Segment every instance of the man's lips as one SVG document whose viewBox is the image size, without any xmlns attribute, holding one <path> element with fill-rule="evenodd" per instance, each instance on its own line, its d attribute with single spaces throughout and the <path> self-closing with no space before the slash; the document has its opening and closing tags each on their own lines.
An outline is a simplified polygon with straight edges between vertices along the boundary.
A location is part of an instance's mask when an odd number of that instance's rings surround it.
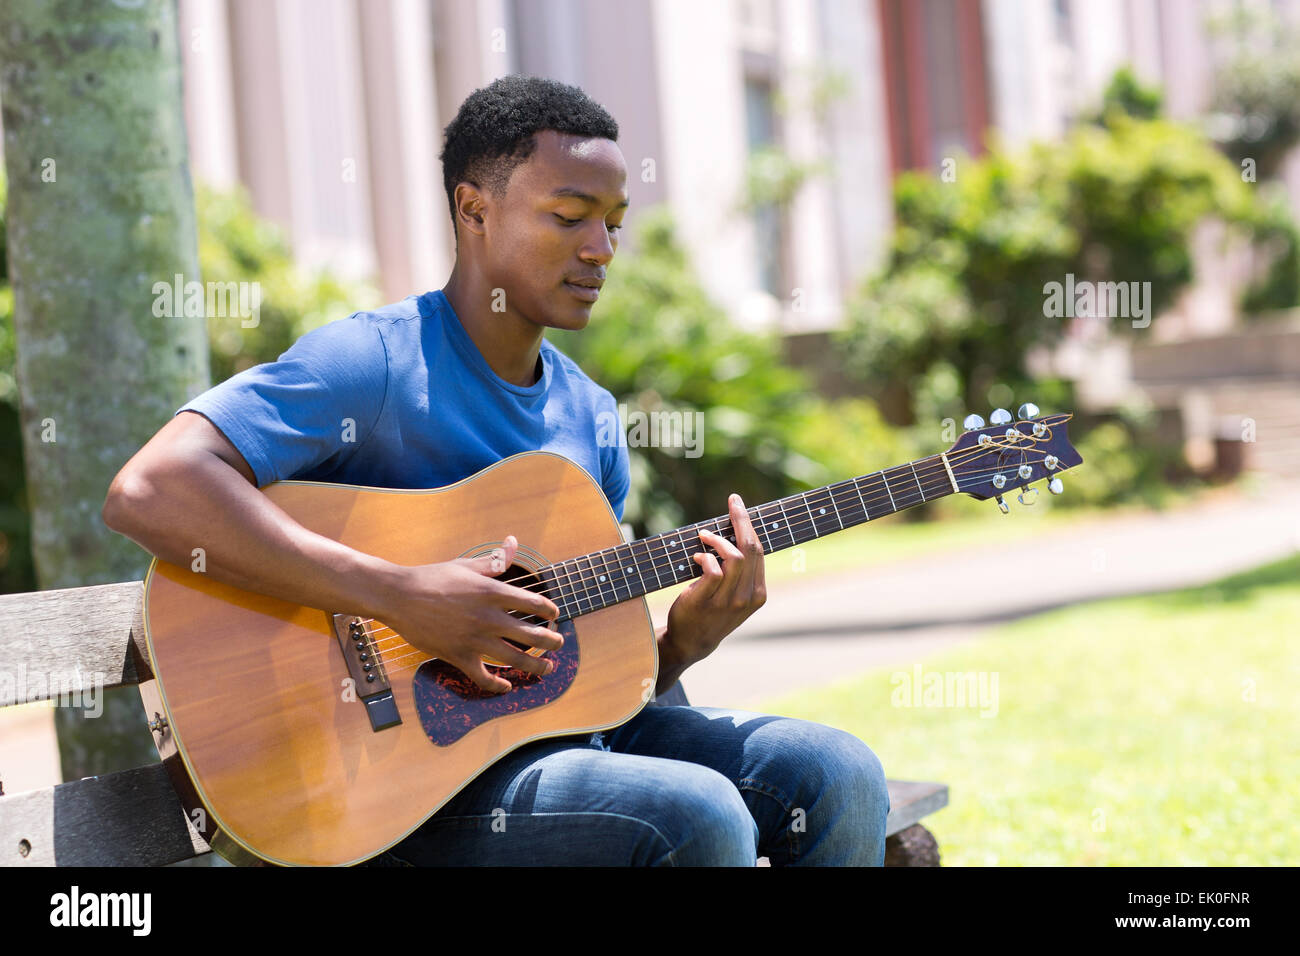
<svg viewBox="0 0 1300 956">
<path fill-rule="evenodd" d="M 565 280 L 564 285 L 575 296 L 587 302 L 596 302 L 599 296 L 602 281 L 597 279 L 581 279 L 574 281 Z"/>
</svg>

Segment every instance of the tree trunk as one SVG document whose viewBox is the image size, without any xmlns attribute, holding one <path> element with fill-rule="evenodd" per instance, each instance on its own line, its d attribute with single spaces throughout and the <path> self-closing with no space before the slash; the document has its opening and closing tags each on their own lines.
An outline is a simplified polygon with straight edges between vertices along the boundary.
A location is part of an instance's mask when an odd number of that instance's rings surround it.
<svg viewBox="0 0 1300 956">
<path fill-rule="evenodd" d="M 154 283 L 198 280 L 197 240 L 182 104 L 175 0 L 6 0 L 0 8 L 0 90 L 8 182 L 7 247 L 14 302 L 18 386 L 35 566 L 41 589 L 140 579 L 148 566 L 149 554 L 103 525 L 99 512 L 116 471 L 190 398 L 208 386 L 209 374 L 205 319 L 156 317 Z M 64 780 L 137 766 L 157 760 L 137 692 L 130 688 L 104 695 L 103 717 L 88 721 L 77 708 L 59 707 L 56 718 Z"/>
</svg>

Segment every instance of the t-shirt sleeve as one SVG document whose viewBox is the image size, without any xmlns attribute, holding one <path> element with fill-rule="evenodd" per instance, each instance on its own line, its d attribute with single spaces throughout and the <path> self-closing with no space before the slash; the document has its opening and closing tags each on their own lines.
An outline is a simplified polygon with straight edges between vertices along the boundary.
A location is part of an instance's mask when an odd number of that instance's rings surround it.
<svg viewBox="0 0 1300 956">
<path fill-rule="evenodd" d="M 348 459 L 368 438 L 381 414 L 387 389 L 388 363 L 383 339 L 373 322 L 358 313 L 304 334 L 274 362 L 261 364 L 235 375 L 185 404 L 175 414 L 188 410 L 203 414 L 235 445 L 251 467 L 259 487 L 325 466 L 324 473 Z"/>
<path fill-rule="evenodd" d="M 616 441 L 600 449 L 602 469 L 602 487 L 618 520 L 622 523 L 626 499 L 630 486 L 630 461 L 626 441 Z M 618 422 L 617 405 L 612 395 L 605 392 L 605 405 L 607 413 L 613 416 L 612 421 Z"/>
</svg>

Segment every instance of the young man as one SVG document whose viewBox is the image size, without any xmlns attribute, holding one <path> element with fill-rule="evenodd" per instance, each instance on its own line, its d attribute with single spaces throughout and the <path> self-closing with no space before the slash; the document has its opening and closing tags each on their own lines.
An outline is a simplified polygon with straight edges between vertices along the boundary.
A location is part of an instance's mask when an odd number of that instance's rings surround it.
<svg viewBox="0 0 1300 956">
<path fill-rule="evenodd" d="M 124 467 L 109 490 L 103 520 L 164 560 L 186 565 L 195 539 L 205 541 L 208 574 L 228 583 L 311 607 L 348 609 L 384 620 L 415 646 L 458 667 L 485 690 L 506 691 L 511 685 L 481 660 L 485 654 L 535 674 L 551 665 L 517 650 L 502 635 L 532 647 L 556 649 L 555 632 L 526 625 L 507 612 L 520 609 L 553 620 L 558 609 L 544 597 L 493 579 L 510 566 L 518 542 L 507 535 L 498 556 L 411 567 L 394 565 L 305 530 L 256 489 L 289 478 L 389 487 L 430 488 L 451 484 L 521 450 L 546 449 L 570 457 L 598 479 L 620 520 L 629 482 L 627 448 L 597 443 L 597 417 L 616 401 L 543 337 L 545 328 L 583 329 L 614 254 L 628 201 L 617 123 L 578 89 L 546 80 L 511 75 L 471 94 L 445 132 L 444 177 L 456 238 L 457 260 L 445 288 L 334 322 L 303 336 L 277 361 L 246 370 L 190 402 Z M 751 865 L 763 854 L 775 864 L 881 864 L 888 799 L 880 763 L 867 745 L 846 733 L 803 721 L 703 707 L 651 706 L 614 731 L 531 743 L 503 757 L 376 862 L 423 864 Z M 765 601 L 762 550 L 738 495 L 728 503 L 737 544 L 701 530 L 700 577 L 680 595 L 658 635 L 661 694 Z"/>
</svg>

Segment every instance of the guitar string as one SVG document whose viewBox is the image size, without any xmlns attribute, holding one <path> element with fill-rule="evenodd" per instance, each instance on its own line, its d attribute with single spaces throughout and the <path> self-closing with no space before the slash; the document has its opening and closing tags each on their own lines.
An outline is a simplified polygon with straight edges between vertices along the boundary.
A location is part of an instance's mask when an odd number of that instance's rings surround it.
<svg viewBox="0 0 1300 956">
<path fill-rule="evenodd" d="M 578 595 L 578 589 L 575 585 L 574 573 L 566 570 L 561 574 L 554 575 L 556 583 L 563 587 L 568 587 L 573 594 L 575 602 L 584 597 L 591 603 L 595 603 L 592 599 L 592 588 L 587 586 L 589 584 L 596 585 L 601 576 L 595 569 L 595 562 L 592 558 L 598 558 L 606 552 L 616 550 L 612 548 L 601 552 L 594 552 L 590 555 L 579 556 L 588 559 L 588 564 L 592 566 L 595 576 L 590 572 L 577 571 L 577 581 L 582 587 L 582 594 Z M 646 545 L 647 556 L 651 558 L 653 570 L 655 560 L 676 552 L 665 543 L 672 533 L 667 533 L 655 537 L 661 539 L 658 545 Z M 835 502 L 838 492 L 829 491 L 836 486 L 832 485 L 817 490 L 822 493 L 821 497 L 811 499 L 805 502 L 805 506 L 810 510 L 814 506 L 821 507 L 824 498 L 836 508 L 838 516 L 838 507 Z M 937 465 L 931 464 L 929 468 L 933 469 L 933 473 L 927 472 L 924 466 L 921 472 L 926 474 L 926 480 L 932 482 L 928 489 L 932 491 L 950 484 L 940 480 L 943 476 L 941 472 L 942 464 Z M 793 521 L 786 521 L 786 529 L 788 534 L 793 530 L 801 533 L 807 528 L 817 523 L 811 516 L 807 520 L 801 517 Z M 871 488 L 867 489 L 873 507 L 877 504 L 882 504 L 887 499 L 892 501 L 888 492 L 883 496 L 879 494 L 879 488 Z M 694 526 L 688 526 L 677 531 L 687 530 L 692 527 L 703 527 L 711 522 L 716 524 L 722 519 L 715 517 L 698 523 Z M 638 576 L 645 583 L 644 575 L 641 574 L 639 561 L 643 559 L 632 551 L 633 560 L 637 563 Z M 536 593 L 543 593 L 531 585 L 515 585 L 521 589 Z M 530 612 L 520 619 L 535 618 L 539 622 L 543 620 Z M 374 634 L 386 629 L 393 630 L 385 625 L 370 631 Z M 605 592 L 597 586 L 595 592 L 597 597 L 603 597 Z M 381 623 L 373 619 L 362 619 L 359 623 Z M 678 533 L 676 537 L 684 541 L 689 536 Z M 734 544 L 736 540 L 725 535 L 720 535 Z M 863 498 L 864 511 L 870 511 L 866 506 L 866 499 Z M 880 488 L 886 487 L 883 478 L 880 482 Z M 909 499 L 906 506 L 910 507 L 914 502 Z M 559 565 L 549 565 L 548 569 L 555 569 Z M 539 586 L 545 590 L 546 585 L 543 581 Z M 903 496 L 906 492 L 899 490 L 899 497 Z M 539 572 L 532 572 L 531 576 L 535 577 Z M 617 595 L 617 588 L 616 584 L 613 592 Z M 602 557 L 599 563 L 606 564 Z M 780 506 L 783 514 L 784 516 L 784 506 Z M 647 542 L 654 539 L 640 539 Z M 924 489 L 921 496 L 925 500 Z M 906 494 L 915 495 L 908 490 Z M 661 583 L 657 577 L 655 583 Z M 844 484 L 851 480 L 844 482 L 835 484 Z M 694 560 L 690 559 L 692 564 L 695 564 Z M 760 529 L 763 522 L 759 522 Z M 660 548 L 656 554 L 656 547 Z M 769 533 L 769 542 L 772 537 Z M 760 507 L 766 507 L 767 503 Z M 734 536 L 734 528 L 731 532 Z M 920 487 L 918 478 L 918 489 Z M 682 545 L 683 549 L 687 546 Z M 672 544 L 676 544 L 675 540 Z"/>
<path fill-rule="evenodd" d="M 586 558 L 592 569 L 592 573 L 580 571 L 575 564 L 575 571 L 564 570 L 559 574 L 554 574 L 555 584 L 569 588 L 577 599 L 579 595 L 575 586 L 575 573 L 578 583 L 582 584 L 583 597 L 591 598 L 592 588 L 585 586 L 589 583 L 596 585 L 601 572 L 595 570 L 595 560 L 599 559 L 602 564 L 608 566 L 604 556 L 622 547 L 628 547 L 632 544 L 643 542 L 651 542 L 660 539 L 656 544 L 646 544 L 646 554 L 651 560 L 651 568 L 653 572 L 656 560 L 670 554 L 670 547 L 663 541 L 673 533 L 666 533 L 649 538 L 641 539 L 637 542 L 626 542 L 621 545 L 615 546 L 567 560 L 575 561 L 579 558 Z M 1004 440 L 1000 440 L 991 446 L 973 447 L 966 452 L 963 457 L 956 457 L 948 463 L 954 468 L 954 475 L 961 474 L 964 478 L 969 472 L 957 471 L 957 467 L 972 459 L 987 455 L 995 448 L 1001 448 L 1020 452 L 1024 454 L 1032 450 L 1028 447 L 1020 448 Z M 805 507 L 821 506 L 824 501 L 829 501 L 838 510 L 835 500 L 840 491 L 831 490 L 839 486 L 854 484 L 857 492 L 861 498 L 864 489 L 856 487 L 858 479 L 847 479 L 816 490 L 823 496 L 813 499 L 805 499 L 804 503 Z M 879 491 L 883 488 L 888 496 L 892 495 L 884 473 L 892 469 L 885 469 L 881 472 L 875 473 L 871 478 L 879 483 L 877 487 L 866 489 L 868 494 L 873 495 L 872 504 L 882 503 L 887 498 L 878 496 Z M 927 480 L 935 479 L 935 483 L 930 490 L 935 490 L 943 487 L 948 483 L 941 480 L 947 472 L 942 470 L 942 461 L 937 464 L 932 463 L 926 467 L 933 469 L 933 474 L 927 474 Z M 676 531 L 705 529 L 710 530 L 704 526 L 711 523 L 718 524 L 721 530 L 719 522 L 730 519 L 728 515 L 704 520 Z M 815 520 L 810 518 L 806 521 L 802 517 L 793 522 L 786 520 L 788 534 L 791 527 L 802 532 L 805 528 L 816 525 Z M 540 582 L 536 585 L 515 585 L 521 589 L 536 593 L 543 593 L 549 588 L 545 582 Z M 784 518 L 785 511 L 784 499 L 779 499 L 774 502 L 768 502 L 757 507 L 762 508 L 776 503 Z M 530 577 L 536 577 L 541 570 L 554 570 L 567 562 L 558 562 L 536 572 L 530 572 Z M 640 563 L 641 558 L 632 550 L 632 557 L 640 577 Z M 361 624 L 380 623 L 373 618 L 358 619 Z M 1038 440 L 1047 441 L 1051 437 L 1050 432 Z M 539 622 L 543 620 L 530 612 L 524 617 L 535 617 Z M 604 592 L 597 586 L 595 589 L 598 596 Z M 894 466 L 893 470 L 902 469 L 908 465 Z M 900 491 L 900 497 L 904 494 L 911 494 L 910 491 Z M 909 502 L 906 507 L 910 507 L 917 502 Z M 924 491 L 922 491 L 923 504 L 925 499 Z M 678 534 L 678 539 L 686 536 Z M 1025 436 L 1032 441 L 1035 439 Z M 660 549 L 656 554 L 656 548 Z M 617 585 L 614 592 L 617 593 Z"/>
<path fill-rule="evenodd" d="M 391 654 L 402 651 L 403 647 L 410 648 L 406 653 L 398 653 L 396 657 L 390 657 L 386 659 L 377 654 L 376 659 L 379 663 L 384 665 L 385 673 L 397 674 L 420 667 L 426 661 L 439 659 L 429 653 L 411 645 L 394 632 L 394 636 L 387 640 L 397 640 L 400 646 L 386 649 L 386 653 Z M 420 658 L 410 663 L 399 666 L 391 666 L 412 657 Z M 488 665 L 492 666 L 506 666 L 510 667 L 514 665 Z M 392 629 L 385 626 L 379 630 Z"/>
<path fill-rule="evenodd" d="M 530 572 L 529 577 L 536 578 L 543 570 L 561 571 L 553 575 L 554 582 L 562 588 L 568 588 L 576 601 L 585 596 L 590 604 L 593 588 L 586 585 L 591 584 L 595 589 L 597 596 L 603 596 L 603 590 L 595 586 L 601 577 L 600 573 L 595 567 L 597 560 L 608 569 L 608 563 L 605 557 L 608 553 L 637 542 L 631 542 L 586 555 L 579 556 L 546 567 L 535 572 Z M 675 533 L 671 532 L 639 540 L 646 543 L 645 556 L 651 560 L 651 569 L 653 573 L 659 559 L 673 552 L 670 546 L 677 547 L 676 539 L 669 543 L 667 539 Z M 851 478 L 817 490 L 821 496 L 805 500 L 803 505 L 810 510 L 813 505 L 820 507 L 825 502 L 829 502 L 836 510 L 838 519 L 838 505 L 835 499 L 846 489 L 836 487 L 855 482 Z M 685 539 L 689 535 L 681 535 L 680 531 L 698 530 L 712 523 L 721 531 L 720 523 L 729 516 L 708 519 L 677 530 L 676 534 L 677 538 Z M 931 486 L 931 490 L 943 487 L 946 483 L 942 481 L 942 475 L 940 471 L 941 464 L 932 464 L 921 469 L 926 473 L 927 481 L 935 478 L 935 484 Z M 886 497 L 891 493 L 883 477 L 878 477 L 878 487 L 867 489 L 867 494 L 872 495 L 872 505 L 884 502 L 885 498 L 878 495 L 880 488 L 886 489 Z M 793 528 L 801 533 L 807 528 L 817 523 L 811 517 L 807 520 L 801 517 L 792 522 L 787 521 L 787 533 Z M 515 586 L 533 593 L 543 593 L 550 589 L 544 580 L 535 585 L 527 584 Z M 631 556 L 636 564 L 638 575 L 644 580 L 639 563 L 643 558 L 632 549 Z M 581 571 L 576 562 L 579 558 L 585 558 L 591 567 L 591 572 Z M 967 455 L 967 459 L 987 454 L 988 449 L 976 449 Z M 574 561 L 573 570 L 560 567 L 569 561 Z M 361 619 L 360 623 L 378 623 L 374 618 Z M 545 620 L 529 612 L 525 617 L 533 617 L 540 621 Z M 1011 450 L 1026 453 L 1028 449 L 1018 449 L 1011 445 Z M 967 471 L 955 470 L 954 474 L 968 475 Z M 784 505 L 780 503 L 781 499 L 777 503 L 784 516 Z M 575 574 L 577 583 L 581 586 L 582 595 L 578 593 L 579 589 L 575 584 Z M 758 507 L 762 508 L 775 503 L 769 502 Z M 963 459 L 957 458 L 958 467 L 963 463 Z M 862 489 L 856 487 L 857 492 L 861 498 Z M 933 473 L 925 472 L 926 467 L 931 468 Z M 909 500 L 908 507 L 916 503 Z M 865 507 L 865 499 L 863 499 L 864 510 L 870 510 Z M 734 538 L 727 538 L 734 544 Z M 905 491 L 899 491 L 900 497 Z M 906 493 L 911 494 L 909 488 Z M 656 576 L 656 583 L 660 583 Z M 617 584 L 614 591 L 617 593 Z M 1005 463 L 1000 467 L 1006 467 Z M 906 466 L 895 466 L 901 468 Z"/>
<path fill-rule="evenodd" d="M 418 655 L 428 660 L 429 655 L 410 644 L 396 631 L 387 624 L 369 631 L 377 663 L 387 666 Z M 929 487 L 933 490 L 948 484 L 945 473 L 942 484 L 938 480 L 940 476 L 937 471 L 934 475 L 927 474 L 927 480 L 932 482 Z M 787 531 L 792 527 L 797 530 L 814 523 L 811 518 L 801 524 L 794 522 L 788 522 Z M 873 505 L 893 499 L 884 495 L 877 494 L 869 499 Z M 905 498 L 905 493 L 900 489 L 898 498 L 906 500 L 905 506 L 909 506 L 913 503 L 910 497 Z M 420 666 L 422 660 L 397 669 L 394 672 Z M 923 500 L 925 499 L 924 488 L 917 484 Z M 412 649 L 393 658 L 394 653 L 401 652 L 405 648 Z M 374 641 L 374 635 L 380 635 L 380 641 Z M 697 563 L 691 560 L 692 567 L 698 567 Z M 390 631 L 390 635 L 383 635 L 382 631 Z M 917 492 L 909 492 L 910 496 L 915 496 Z M 397 646 L 390 646 L 395 642 Z M 385 654 L 391 655 L 385 658 Z"/>
<path fill-rule="evenodd" d="M 367 632 L 372 642 L 372 648 L 376 653 L 376 660 L 380 663 L 385 663 L 382 654 L 384 653 L 402 649 L 399 647 L 395 647 L 387 646 L 392 642 L 396 642 L 408 646 L 412 646 L 402 638 L 399 633 L 389 626 L 381 624 L 382 625 Z M 934 474 L 926 473 L 926 480 L 931 481 L 930 490 L 933 490 L 944 487 L 949 483 L 941 479 L 946 476 L 940 474 L 938 468 L 934 468 Z M 816 521 L 810 517 L 806 522 L 802 518 L 797 522 L 787 522 L 787 533 L 790 533 L 791 526 L 800 531 L 809 526 L 816 526 Z M 596 603 L 591 598 L 591 590 L 585 586 L 587 582 L 594 579 L 586 576 L 580 576 L 579 580 L 582 582 L 585 595 L 590 603 Z M 566 575 L 571 579 L 563 583 L 569 586 L 573 594 L 573 598 L 578 607 L 581 608 L 576 588 L 572 588 L 572 575 Z M 918 502 L 909 499 L 916 493 L 900 491 L 898 497 L 910 496 L 903 507 L 910 507 Z M 923 503 L 926 499 L 925 493 L 925 486 L 923 486 L 918 475 L 917 480 L 918 490 L 921 494 Z M 963 470 L 954 474 L 960 474 L 964 477 L 974 474 L 978 474 L 978 471 Z M 877 503 L 881 503 L 886 499 L 876 494 L 872 501 L 873 505 Z M 1013 447 L 1012 450 L 1022 452 L 1022 459 L 1025 454 L 1029 453 L 1031 449 L 1023 448 L 1018 449 Z M 995 471 L 1008 467 L 1008 463 L 1003 462 L 993 469 Z M 516 619 L 524 621 L 528 618 L 535 617 L 530 611 L 528 614 Z M 721 519 L 716 518 L 708 519 L 700 524 L 707 524 L 710 520 L 716 523 Z M 642 584 L 645 584 L 644 576 L 640 572 L 639 563 L 638 565 L 638 575 L 642 580 Z M 381 623 L 373 619 L 366 619 L 363 623 Z M 603 591 L 597 590 L 597 597 L 605 597 Z M 647 547 L 647 551 L 651 556 L 653 561 L 654 556 L 651 548 Z M 827 492 L 833 504 L 835 494 Z M 522 586 L 523 589 L 532 591 L 534 588 L 527 586 Z M 834 485 L 818 490 L 827 491 L 835 486 Z M 390 631 L 391 635 L 382 635 L 382 631 Z M 698 567 L 698 565 L 692 558 L 691 563 L 694 567 Z M 640 559 L 633 553 L 634 560 L 639 562 Z M 556 574 L 556 582 L 560 584 L 560 577 Z M 381 635 L 378 641 L 375 640 L 375 635 Z M 666 547 L 662 553 L 665 554 L 669 553 Z M 617 597 L 617 589 L 616 587 L 613 594 Z M 537 618 L 538 623 L 545 619 Z M 656 583 L 661 583 L 657 577 L 656 578 Z M 734 539 L 728 539 L 734 544 Z M 891 504 L 894 502 L 891 496 Z M 810 509 L 812 503 L 808 503 Z M 882 488 L 885 483 L 882 481 Z M 541 586 L 545 587 L 544 582 Z M 727 535 L 721 535 L 725 538 Z"/>
<path fill-rule="evenodd" d="M 385 659 L 381 653 L 375 653 L 375 661 L 384 666 L 386 672 L 397 673 L 417 668 L 426 660 L 437 659 L 426 652 L 411 645 L 403 639 L 394 631 L 392 636 L 384 638 L 385 641 L 393 640 L 398 642 L 399 646 L 385 649 L 385 653 L 391 653 L 402 650 L 402 646 L 410 648 L 409 652 Z M 395 667 L 389 666 L 413 656 L 417 656 L 423 659 L 414 663 Z M 386 624 L 369 633 L 372 635 L 383 630 L 392 630 Z M 991 469 L 989 473 L 994 473 L 999 469 Z M 942 487 L 940 484 L 933 487 Z"/>
<path fill-rule="evenodd" d="M 381 655 L 385 652 L 400 649 L 400 647 L 394 648 L 385 646 L 381 648 L 380 644 L 385 645 L 392 641 L 409 647 L 410 645 L 395 631 L 390 627 L 386 625 L 381 625 L 381 627 L 373 629 L 367 633 L 373 639 L 374 635 L 386 630 L 392 632 L 392 636 L 383 637 L 378 641 L 373 642 L 372 647 L 379 651 Z M 914 502 L 908 500 L 904 507 L 910 507 Z M 939 484 L 932 484 L 930 488 L 941 487 Z M 379 662 L 384 663 L 383 657 L 378 655 Z M 883 502 L 884 498 L 876 499 Z M 900 492 L 900 498 L 904 494 Z M 963 475 L 968 474 L 963 471 Z"/>
</svg>

